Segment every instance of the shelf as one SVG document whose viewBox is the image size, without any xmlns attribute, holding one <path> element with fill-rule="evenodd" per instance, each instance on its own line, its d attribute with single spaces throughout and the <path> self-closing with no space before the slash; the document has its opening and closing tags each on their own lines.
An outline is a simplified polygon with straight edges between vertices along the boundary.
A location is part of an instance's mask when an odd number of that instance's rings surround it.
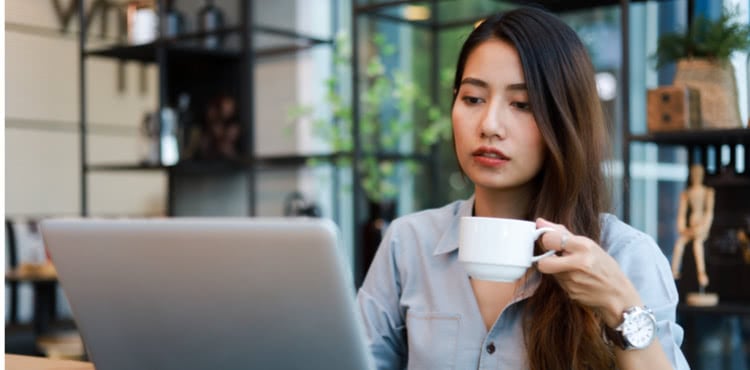
<svg viewBox="0 0 750 370">
<path fill-rule="evenodd" d="M 300 167 L 308 165 L 309 161 L 332 162 L 340 158 L 350 157 L 354 154 L 348 152 L 338 152 L 340 153 L 297 155 L 284 155 L 256 156 L 255 160 L 249 158 L 229 160 L 199 160 L 182 162 L 172 166 L 145 164 L 113 163 L 89 164 L 85 170 L 92 172 L 150 171 L 163 171 L 168 170 L 183 173 L 227 172 L 248 169 L 254 166 L 259 169 L 267 169 Z M 421 154 L 382 153 L 375 156 L 380 160 L 391 160 L 395 161 L 404 160 L 427 161 L 429 156 Z M 362 158 L 372 156 L 371 154 L 362 154 Z"/>
<path fill-rule="evenodd" d="M 270 26 L 258 25 L 253 26 L 254 35 L 255 55 L 259 57 L 278 55 L 292 53 L 298 51 L 308 49 L 320 45 L 333 45 L 333 40 L 304 34 L 294 31 Z"/>
<path fill-rule="evenodd" d="M 171 56 L 180 59 L 197 58 L 232 61 L 239 61 L 242 55 L 237 36 L 241 30 L 238 26 L 210 32 L 197 32 L 184 34 L 173 37 L 158 39 L 148 43 L 136 45 L 116 45 L 93 48 L 85 51 L 83 55 L 146 63 L 156 62 L 157 47 L 163 46 Z M 293 31 L 266 26 L 255 26 L 253 37 L 254 53 L 256 57 L 260 57 L 287 54 L 306 49 L 323 44 L 332 44 L 331 40 L 304 35 Z M 212 35 L 222 35 L 235 37 L 235 40 L 226 40 L 224 48 L 207 48 L 199 45 L 200 39 Z"/>
<path fill-rule="evenodd" d="M 239 160 L 213 160 L 187 161 L 171 166 L 144 164 L 115 164 L 91 164 L 86 166 L 86 170 L 92 172 L 150 171 L 163 171 L 167 170 L 182 173 L 217 173 L 241 170 L 248 168 L 249 161 Z"/>
<path fill-rule="evenodd" d="M 89 50 L 85 52 L 85 56 L 91 56 L 146 63 L 152 63 L 156 61 L 157 41 L 145 44 L 116 46 L 106 48 Z M 181 59 L 187 57 L 195 57 L 207 59 L 225 60 L 230 61 L 238 60 L 241 56 L 239 51 L 228 49 L 210 49 L 196 46 L 182 45 L 165 45 L 166 49 L 169 55 Z"/>
<path fill-rule="evenodd" d="M 638 142 L 673 145 L 691 146 L 698 145 L 707 145 L 742 144 L 746 145 L 750 144 L 750 129 L 746 128 L 739 128 L 737 129 L 710 129 L 652 133 L 641 135 L 634 135 L 630 137 L 630 141 Z"/>
<path fill-rule="evenodd" d="M 345 154 L 320 154 L 318 155 L 291 155 L 269 156 L 258 156 L 254 160 L 248 158 L 229 160 L 194 160 L 181 162 L 173 166 L 138 164 L 99 164 L 86 166 L 88 171 L 107 172 L 132 171 L 164 171 L 168 170 L 183 173 L 231 172 L 232 171 L 245 170 L 251 168 L 253 165 L 260 169 L 265 169 L 299 167 L 307 165 L 307 160 L 331 161 Z"/>
<path fill-rule="evenodd" d="M 87 171 L 104 171 L 108 172 L 125 171 L 154 171 L 163 170 L 169 168 L 166 166 L 157 165 L 137 164 L 89 164 L 85 167 Z"/>
<path fill-rule="evenodd" d="M 264 156 L 256 157 L 255 163 L 257 167 L 267 169 L 277 167 L 290 167 L 307 165 L 309 160 L 324 162 L 331 162 L 341 158 L 353 157 L 353 153 L 349 152 L 338 152 L 340 153 L 324 154 L 300 155 Z M 386 153 L 381 153 L 376 155 L 368 153 L 362 153 L 361 158 L 376 156 L 378 160 L 385 161 L 389 160 L 394 161 L 409 160 L 422 161 L 426 161 L 430 159 L 428 155 L 420 154 Z"/>
<path fill-rule="evenodd" d="M 726 302 L 721 302 L 715 306 L 704 307 L 692 306 L 680 303 L 677 308 L 677 313 L 692 314 L 707 314 L 728 315 L 726 314 L 735 315 L 750 315 L 750 303 Z"/>
<path fill-rule="evenodd" d="M 44 283 L 52 283 L 57 282 L 57 276 L 56 272 L 51 264 L 40 265 L 30 264 L 21 264 L 21 265 L 6 272 L 5 277 L 5 282 L 21 282 Z"/>
<path fill-rule="evenodd" d="M 189 160 L 181 158 L 181 162 L 171 166 L 141 163 L 138 157 L 128 160 L 98 160 L 86 154 L 88 147 L 86 129 L 78 130 L 81 138 L 81 215 L 89 215 L 89 193 L 87 183 L 92 174 L 156 174 L 165 178 L 168 186 L 165 205 L 167 215 L 215 215 L 225 205 L 232 204 L 227 211 L 254 216 L 257 210 L 258 187 L 256 170 L 280 168 L 298 169 L 307 166 L 311 157 L 331 163 L 336 156 L 327 155 L 311 156 L 257 156 L 252 147 L 255 141 L 256 105 L 241 102 L 252 102 L 257 83 L 253 76 L 259 64 L 269 63 L 287 69 L 289 60 L 299 57 L 309 58 L 318 56 L 294 53 L 333 45 L 332 35 L 338 28 L 338 6 L 334 2 L 310 8 L 316 16 L 329 12 L 334 25 L 330 29 L 323 24 L 307 24 L 291 17 L 288 24 L 283 18 L 285 14 L 301 9 L 297 4 L 277 4 L 272 7 L 276 16 L 268 17 L 255 11 L 248 1 L 238 0 L 236 10 L 230 10 L 229 3 L 222 4 L 226 11 L 228 24 L 217 30 L 193 32 L 198 24 L 187 23 L 187 31 L 168 37 L 164 34 L 139 45 L 129 44 L 124 38 L 108 39 L 83 36 L 78 42 L 79 66 L 82 75 L 81 84 L 86 84 L 87 68 L 86 58 L 108 59 L 112 61 L 150 64 L 157 74 L 157 114 L 161 107 L 178 105 L 180 94 L 189 94 L 195 124 L 205 121 L 206 109 L 221 95 L 229 95 L 234 101 L 236 118 L 242 129 L 242 135 L 237 144 L 242 150 L 239 158 L 230 160 Z M 87 112 L 87 91 L 82 87 L 79 92 L 83 112 Z M 242 210 L 234 206 L 238 199 L 246 199 L 247 208 Z M 210 38 L 219 38 L 221 42 L 212 47 L 206 41 Z M 79 17 L 78 29 L 85 29 L 86 17 Z M 182 8 L 183 14 L 194 14 L 195 4 L 191 4 L 189 12 Z M 87 117 L 82 113 L 81 126 L 87 127 Z M 247 186 L 235 186 L 241 177 Z M 272 57 L 260 62 L 263 57 Z"/>
<path fill-rule="evenodd" d="M 330 163 L 341 157 L 345 157 L 349 155 L 345 153 L 334 153 L 330 154 L 295 155 L 257 156 L 254 162 L 257 169 L 267 169 L 286 168 L 307 166 L 310 160 Z"/>
</svg>

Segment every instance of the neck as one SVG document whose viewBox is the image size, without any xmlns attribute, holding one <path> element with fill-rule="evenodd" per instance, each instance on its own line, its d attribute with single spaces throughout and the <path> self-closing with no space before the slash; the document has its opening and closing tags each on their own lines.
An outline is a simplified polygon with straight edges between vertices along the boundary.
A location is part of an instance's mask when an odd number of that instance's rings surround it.
<svg viewBox="0 0 750 370">
<path fill-rule="evenodd" d="M 531 188 L 528 186 L 510 190 L 496 191 L 475 187 L 475 194 L 474 215 L 482 217 L 496 217 L 505 218 L 524 219 L 527 217 L 528 205 L 531 199 Z"/>
</svg>

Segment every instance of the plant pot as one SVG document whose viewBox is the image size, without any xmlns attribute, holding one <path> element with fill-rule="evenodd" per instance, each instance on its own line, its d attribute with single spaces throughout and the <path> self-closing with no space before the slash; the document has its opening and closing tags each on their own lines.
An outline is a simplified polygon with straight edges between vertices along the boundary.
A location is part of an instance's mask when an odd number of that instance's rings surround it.
<svg viewBox="0 0 750 370">
<path fill-rule="evenodd" d="M 699 58 L 681 59 L 677 65 L 677 71 L 674 78 L 673 85 L 678 86 L 688 86 L 700 91 L 700 105 L 702 117 L 702 128 L 735 128 L 742 127 L 739 111 L 737 84 L 733 67 L 730 62 L 721 62 Z"/>
</svg>

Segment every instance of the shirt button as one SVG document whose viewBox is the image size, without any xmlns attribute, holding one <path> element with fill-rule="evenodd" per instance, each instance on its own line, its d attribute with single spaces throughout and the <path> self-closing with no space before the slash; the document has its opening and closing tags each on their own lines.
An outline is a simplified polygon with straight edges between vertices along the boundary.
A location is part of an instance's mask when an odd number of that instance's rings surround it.
<svg viewBox="0 0 750 370">
<path fill-rule="evenodd" d="M 489 354 L 493 354 L 495 352 L 496 348 L 494 344 L 495 343 L 489 343 L 491 344 L 487 345 L 486 350 Z"/>
</svg>

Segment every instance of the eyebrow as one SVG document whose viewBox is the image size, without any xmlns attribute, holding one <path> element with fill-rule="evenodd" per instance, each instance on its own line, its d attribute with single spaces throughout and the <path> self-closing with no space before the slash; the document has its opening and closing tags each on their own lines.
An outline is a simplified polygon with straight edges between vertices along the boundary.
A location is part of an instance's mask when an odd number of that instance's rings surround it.
<svg viewBox="0 0 750 370">
<path fill-rule="evenodd" d="M 473 85 L 482 88 L 489 88 L 489 84 L 486 82 L 482 80 L 475 78 L 468 77 L 463 79 L 462 78 L 461 85 L 466 84 Z"/>
<path fill-rule="evenodd" d="M 480 79 L 470 77 L 466 77 L 461 81 L 461 85 L 466 84 L 473 85 L 481 88 L 485 88 L 485 89 L 489 88 L 489 84 L 486 82 Z M 524 83 L 513 83 L 515 84 L 510 84 L 506 86 L 505 90 L 510 91 L 526 91 L 528 86 Z"/>
<path fill-rule="evenodd" d="M 506 90 L 512 91 L 523 90 L 521 91 L 526 91 L 527 89 L 527 85 L 524 83 L 516 83 L 514 84 L 510 84 L 506 86 Z"/>
</svg>

